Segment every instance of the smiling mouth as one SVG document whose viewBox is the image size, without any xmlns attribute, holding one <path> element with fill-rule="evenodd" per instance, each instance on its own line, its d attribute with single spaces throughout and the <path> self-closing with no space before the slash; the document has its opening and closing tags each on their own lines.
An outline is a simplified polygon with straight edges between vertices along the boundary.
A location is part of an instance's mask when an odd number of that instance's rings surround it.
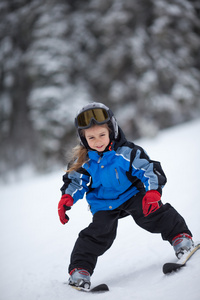
<svg viewBox="0 0 200 300">
<path fill-rule="evenodd" d="M 98 147 L 98 149 L 103 147 L 104 145 L 100 146 L 96 146 L 97 149 Z"/>
</svg>

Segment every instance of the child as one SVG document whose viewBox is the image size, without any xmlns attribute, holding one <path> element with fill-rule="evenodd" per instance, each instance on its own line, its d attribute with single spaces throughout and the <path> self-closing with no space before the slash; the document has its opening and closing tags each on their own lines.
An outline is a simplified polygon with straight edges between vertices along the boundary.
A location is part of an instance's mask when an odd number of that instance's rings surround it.
<svg viewBox="0 0 200 300">
<path fill-rule="evenodd" d="M 163 240 L 167 240 L 173 247 L 178 258 L 179 258 L 186 252 L 191 250 L 194 246 L 192 235 L 183 218 L 170 204 L 162 204 L 161 200 L 162 190 L 167 180 L 159 162 L 151 160 L 144 150 L 140 147 L 131 142 L 127 141 L 112 112 L 108 107 L 100 103 L 90 103 L 79 111 L 75 119 L 75 124 L 81 144 L 75 148 L 74 158 L 63 178 L 64 184 L 61 189 L 62 195 L 58 205 L 58 213 L 62 224 L 67 223 L 69 219 L 65 212 L 70 209 L 73 204 L 84 197 L 85 192 L 93 217 L 93 221 L 88 227 L 81 231 L 72 252 L 69 268 L 69 284 L 72 285 L 90 288 L 90 277 L 93 273 L 98 257 L 110 248 L 116 236 L 116 232 L 119 218 L 131 215 L 136 223 L 141 227 L 153 233 L 160 233 Z"/>
</svg>

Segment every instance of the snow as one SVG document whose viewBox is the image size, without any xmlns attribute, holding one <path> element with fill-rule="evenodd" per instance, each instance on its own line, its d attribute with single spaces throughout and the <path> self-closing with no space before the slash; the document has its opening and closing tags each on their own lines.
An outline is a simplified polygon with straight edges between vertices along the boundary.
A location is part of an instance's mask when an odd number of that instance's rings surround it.
<svg viewBox="0 0 200 300">
<path fill-rule="evenodd" d="M 69 211 L 70 221 L 64 226 L 60 223 L 57 214 L 57 204 L 60 198 L 60 193 L 59 189 L 62 184 L 61 176 L 65 173 L 64 169 L 45 176 L 33 177 L 7 185 L 0 185 L 0 219 L 1 237 L 0 260 L 1 267 L 0 286 L 2 300 L 33 300 L 40 299 L 44 300 L 89 299 L 115 299 L 154 300 L 167 299 L 195 300 L 199 299 L 200 251 L 188 263 L 188 267 L 175 274 L 166 276 L 162 272 L 162 265 L 168 261 L 176 261 L 172 247 L 161 239 L 160 235 L 154 235 L 147 232 L 137 226 L 129 216 L 119 221 L 118 236 L 112 247 L 99 259 L 92 281 L 93 285 L 105 282 L 110 286 L 110 292 L 98 295 L 79 293 L 73 290 L 66 284 L 68 279 L 67 268 L 71 251 L 79 231 L 88 225 L 91 220 L 91 214 L 87 209 L 86 201 L 80 201 Z M 168 182 L 163 193 L 163 202 L 170 202 L 185 218 L 189 227 L 193 233 L 195 241 L 200 240 L 200 224 L 199 220 L 200 198 L 199 186 L 200 146 L 199 134 L 200 130 L 200 119 L 186 124 L 163 131 L 153 139 L 143 139 L 136 142 L 146 149 L 152 159 L 160 160 L 168 178 Z"/>
</svg>

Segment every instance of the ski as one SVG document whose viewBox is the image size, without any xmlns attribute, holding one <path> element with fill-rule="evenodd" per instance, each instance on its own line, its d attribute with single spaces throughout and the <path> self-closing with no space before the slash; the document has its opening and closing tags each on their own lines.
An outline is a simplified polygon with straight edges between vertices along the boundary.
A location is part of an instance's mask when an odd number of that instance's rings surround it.
<svg viewBox="0 0 200 300">
<path fill-rule="evenodd" d="M 187 261 L 189 260 L 198 249 L 200 249 L 200 243 L 198 243 L 191 252 L 190 252 L 182 263 L 165 263 L 163 266 L 163 272 L 164 274 L 168 274 L 174 271 L 178 270 L 183 267 L 186 266 Z"/>
<path fill-rule="evenodd" d="M 82 288 L 84 287 L 70 286 L 74 289 L 78 291 L 84 292 L 97 293 L 101 293 L 109 291 L 109 289 L 107 285 L 105 284 L 100 284 L 90 289 Z"/>
</svg>

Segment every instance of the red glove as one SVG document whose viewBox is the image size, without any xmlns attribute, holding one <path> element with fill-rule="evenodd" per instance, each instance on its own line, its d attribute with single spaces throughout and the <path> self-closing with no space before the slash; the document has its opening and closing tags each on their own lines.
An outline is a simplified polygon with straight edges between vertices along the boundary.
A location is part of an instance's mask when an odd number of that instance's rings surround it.
<svg viewBox="0 0 200 300">
<path fill-rule="evenodd" d="M 69 217 L 65 214 L 66 211 L 71 209 L 71 207 L 73 204 L 73 199 L 70 195 L 66 194 L 63 194 L 58 204 L 58 213 L 60 220 L 63 225 L 69 221 Z"/>
<path fill-rule="evenodd" d="M 154 212 L 162 206 L 161 200 L 161 196 L 159 192 L 155 190 L 150 190 L 149 192 L 148 190 L 142 200 L 142 207 L 145 218 L 146 217 L 150 214 Z"/>
</svg>

